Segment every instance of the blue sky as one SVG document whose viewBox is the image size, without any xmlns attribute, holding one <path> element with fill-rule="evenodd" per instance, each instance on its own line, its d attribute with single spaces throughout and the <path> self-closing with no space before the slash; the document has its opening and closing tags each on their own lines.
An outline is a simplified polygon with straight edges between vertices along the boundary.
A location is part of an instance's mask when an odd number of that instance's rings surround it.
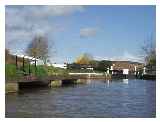
<svg viewBox="0 0 160 122">
<path fill-rule="evenodd" d="M 34 36 L 38 34 L 48 37 L 49 42 L 50 46 L 54 44 L 53 48 L 57 52 L 52 54 L 53 50 L 52 50 L 50 54 L 52 62 L 56 62 L 60 63 L 67 62 L 73 62 L 80 54 L 84 53 L 88 53 L 92 55 L 95 59 L 126 60 L 138 61 L 140 60 L 139 56 L 141 55 L 141 46 L 151 37 L 155 40 L 156 28 L 156 13 L 155 6 L 6 6 L 6 48 L 9 48 L 12 53 L 17 54 L 24 54 L 25 49 Z"/>
</svg>

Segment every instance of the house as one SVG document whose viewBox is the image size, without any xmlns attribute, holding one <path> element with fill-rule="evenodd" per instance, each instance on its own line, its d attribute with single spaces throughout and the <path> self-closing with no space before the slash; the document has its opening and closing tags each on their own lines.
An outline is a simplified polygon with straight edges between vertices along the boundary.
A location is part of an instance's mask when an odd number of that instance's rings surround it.
<svg viewBox="0 0 160 122">
<path fill-rule="evenodd" d="M 86 70 L 84 69 L 90 70 L 94 70 L 94 69 L 91 65 L 87 64 L 83 64 L 71 63 L 72 64 L 67 64 L 67 68 L 70 69 L 81 69 Z"/>
<path fill-rule="evenodd" d="M 82 64 L 80 65 L 81 69 L 84 69 L 93 70 L 93 67 L 90 65 L 86 64 Z"/>
<path fill-rule="evenodd" d="M 145 64 L 137 62 L 125 61 L 112 61 L 112 65 L 111 68 L 112 74 L 134 74 L 138 71 L 142 69 L 143 69 L 144 65 Z"/>
<path fill-rule="evenodd" d="M 67 69 L 67 64 L 66 63 L 60 64 L 55 63 L 51 65 L 55 67 L 57 68 L 60 68 Z"/>
</svg>

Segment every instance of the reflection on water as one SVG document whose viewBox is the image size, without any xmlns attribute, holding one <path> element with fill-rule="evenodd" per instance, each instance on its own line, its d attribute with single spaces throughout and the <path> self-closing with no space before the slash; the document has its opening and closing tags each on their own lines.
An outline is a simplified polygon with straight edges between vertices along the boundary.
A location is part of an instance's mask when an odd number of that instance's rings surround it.
<svg viewBox="0 0 160 122">
<path fill-rule="evenodd" d="M 126 84 L 128 84 L 128 79 L 123 79 L 123 83 Z"/>
<path fill-rule="evenodd" d="M 109 87 L 110 82 L 111 81 L 107 80 L 107 86 Z"/>
<path fill-rule="evenodd" d="M 155 117 L 156 113 L 156 95 L 155 91 L 156 83 L 155 81 L 135 80 L 128 80 L 124 80 L 114 81 L 105 80 L 107 81 L 93 80 L 87 80 L 85 84 L 56 88 L 47 88 L 33 89 L 29 89 L 22 91 L 18 94 L 10 94 L 6 95 L 6 117 Z"/>
</svg>

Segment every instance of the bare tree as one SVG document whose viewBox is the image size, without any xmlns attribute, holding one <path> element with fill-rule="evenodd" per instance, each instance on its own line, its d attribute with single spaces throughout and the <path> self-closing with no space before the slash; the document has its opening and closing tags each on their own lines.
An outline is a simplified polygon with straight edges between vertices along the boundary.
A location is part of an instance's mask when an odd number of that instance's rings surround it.
<svg viewBox="0 0 160 122">
<path fill-rule="evenodd" d="M 44 63 L 45 64 L 46 64 L 49 57 L 49 49 L 48 40 L 47 38 L 43 36 L 37 35 L 37 37 L 36 35 L 28 46 L 26 52 L 29 56 L 31 56 L 35 58 L 41 59 Z"/>
<path fill-rule="evenodd" d="M 146 65 L 153 68 L 153 66 L 155 70 L 156 66 L 156 42 L 152 40 L 148 40 L 144 45 L 143 47 L 142 45 L 142 49 L 144 53 L 144 58 Z"/>
</svg>

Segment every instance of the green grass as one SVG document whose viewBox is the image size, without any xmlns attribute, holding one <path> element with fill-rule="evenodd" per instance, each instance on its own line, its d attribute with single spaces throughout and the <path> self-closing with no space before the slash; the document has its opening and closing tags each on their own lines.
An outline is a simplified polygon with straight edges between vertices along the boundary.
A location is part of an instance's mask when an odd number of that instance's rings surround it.
<svg viewBox="0 0 160 122">
<path fill-rule="evenodd" d="M 64 76 L 68 75 L 68 71 L 65 69 L 60 68 L 56 68 L 52 66 L 47 66 L 49 67 L 46 67 L 47 74 L 50 75 L 64 75 Z"/>
<path fill-rule="evenodd" d="M 5 76 L 6 80 L 14 80 L 18 79 L 24 75 L 20 74 L 17 74 L 16 66 L 12 64 L 6 64 L 5 67 Z"/>
<path fill-rule="evenodd" d="M 6 80 L 17 80 L 25 75 L 28 75 L 29 73 L 29 66 L 27 65 L 25 65 L 24 70 L 26 72 L 23 72 L 23 68 L 21 67 L 20 66 L 17 70 L 16 67 L 16 65 L 12 64 L 6 64 L 5 67 L 5 74 Z M 30 67 L 31 75 L 37 76 L 39 77 L 43 77 L 48 75 L 46 70 L 44 66 L 37 66 L 36 68 L 36 72 L 35 69 L 34 65 L 31 65 Z"/>
<path fill-rule="evenodd" d="M 31 76 L 32 75 L 39 77 L 43 77 L 53 75 L 58 75 L 67 76 L 69 72 L 86 73 L 86 72 L 89 73 L 87 72 L 91 73 L 96 72 L 94 73 L 99 73 L 99 71 L 94 71 L 86 69 L 66 69 L 56 68 L 52 66 L 38 65 L 35 70 L 35 66 L 34 65 L 30 65 Z M 29 65 L 27 64 L 25 64 L 24 69 L 25 72 L 23 72 L 23 68 L 22 66 L 17 69 L 16 70 L 16 65 L 12 64 L 6 64 L 5 67 L 5 72 L 6 80 L 17 80 L 25 75 L 29 75 Z"/>
<path fill-rule="evenodd" d="M 73 72 L 80 73 L 102 73 L 102 71 L 93 70 L 85 69 L 67 69 L 68 72 L 75 73 Z"/>
<path fill-rule="evenodd" d="M 41 65 L 36 66 L 36 69 L 34 65 L 30 65 L 30 73 L 35 76 L 42 77 L 47 76 L 47 71 L 45 70 L 45 66 Z M 29 65 L 25 65 L 24 70 L 25 71 L 24 73 L 21 66 L 18 70 L 18 72 L 19 72 L 23 74 L 29 75 Z"/>
<path fill-rule="evenodd" d="M 68 71 L 64 69 L 52 67 L 53 66 L 38 65 L 35 70 L 35 66 L 34 65 L 30 65 L 30 71 L 32 76 L 33 75 L 39 77 L 43 77 L 51 75 L 68 75 Z M 6 80 L 16 80 L 24 76 L 25 75 L 29 75 L 29 65 L 27 64 L 26 63 L 24 67 L 24 71 L 23 72 L 23 68 L 22 66 L 17 69 L 16 70 L 16 65 L 12 64 L 6 64 L 5 67 L 5 72 Z"/>
</svg>

